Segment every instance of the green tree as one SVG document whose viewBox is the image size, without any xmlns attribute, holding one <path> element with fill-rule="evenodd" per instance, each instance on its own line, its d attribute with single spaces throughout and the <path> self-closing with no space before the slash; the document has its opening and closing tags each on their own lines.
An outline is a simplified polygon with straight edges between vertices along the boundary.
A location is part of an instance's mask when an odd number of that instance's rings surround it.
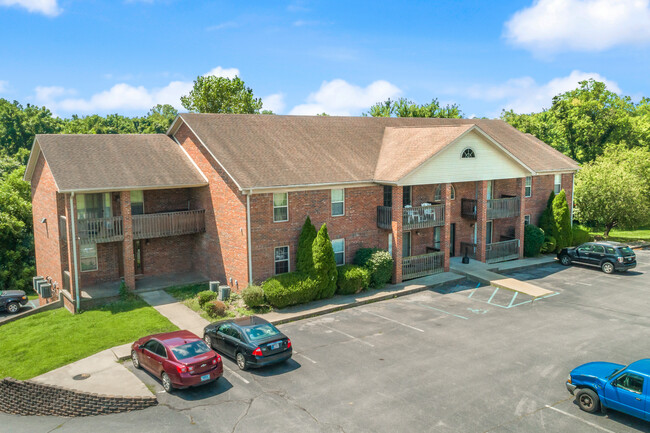
<svg viewBox="0 0 650 433">
<path fill-rule="evenodd" d="M 172 106 L 168 104 L 159 104 L 155 106 L 148 112 L 146 117 L 140 118 L 138 120 L 138 129 L 140 133 L 158 133 L 165 134 L 167 131 L 178 114 L 178 111 Z"/>
<path fill-rule="evenodd" d="M 619 148 L 608 148 L 607 152 L 591 163 L 585 164 L 576 176 L 574 197 L 576 205 L 576 216 L 582 223 L 600 227 L 604 227 L 604 236 L 608 236 L 610 231 L 613 227 L 632 228 L 650 224 L 650 151 L 639 148 L 628 150 L 623 150 Z"/>
<path fill-rule="evenodd" d="M 462 118 L 462 113 L 456 104 L 441 106 L 438 100 L 434 98 L 430 103 L 419 105 L 412 101 L 405 98 L 401 98 L 395 101 L 389 98 L 385 101 L 374 104 L 364 116 L 369 115 L 373 117 L 410 117 L 441 118 Z"/>
<path fill-rule="evenodd" d="M 317 234 L 312 246 L 314 270 L 314 275 L 318 281 L 320 287 L 318 299 L 330 298 L 335 294 L 338 274 L 334 253 L 328 233 L 326 224 L 323 224 Z"/>
<path fill-rule="evenodd" d="M 532 224 L 526 224 L 524 232 L 524 255 L 527 257 L 534 257 L 539 255 L 542 246 L 544 242 L 545 236 L 544 231 L 536 226 Z"/>
<path fill-rule="evenodd" d="M 314 266 L 312 246 L 317 236 L 317 232 L 315 227 L 312 223 L 308 215 L 304 223 L 299 237 L 297 255 L 297 271 L 310 274 L 314 272 Z"/>
<path fill-rule="evenodd" d="M 556 247 L 558 251 L 572 245 L 572 230 L 571 225 L 570 212 L 566 198 L 566 192 L 562 189 L 559 194 L 557 194 L 553 201 L 553 217 L 557 233 L 555 237 L 556 241 Z"/>
<path fill-rule="evenodd" d="M 263 104 L 261 98 L 254 98 L 253 92 L 251 88 L 246 87 L 244 81 L 237 77 L 231 79 L 223 77 L 207 76 L 199 76 L 194 82 L 193 88 L 189 94 L 181 97 L 181 102 L 184 108 L 191 112 L 206 113 L 226 113 L 249 114 L 259 114 Z"/>
<path fill-rule="evenodd" d="M 16 101 L 12 103 L 4 99 L 0 99 L 0 151 L 10 156 L 16 155 L 20 148 L 30 150 L 36 134 L 53 133 L 58 133 L 63 122 L 59 119 L 53 116 L 49 109 L 44 107 L 40 107 L 28 104 L 24 107 Z M 27 163 L 24 159 L 23 163 Z"/>
<path fill-rule="evenodd" d="M 546 207 L 542 213 L 539 219 L 538 226 L 545 232 L 546 236 L 550 236 L 555 237 L 557 234 L 557 229 L 554 222 L 553 215 L 553 202 L 555 198 L 555 194 L 554 191 L 551 191 L 548 198 Z"/>
</svg>

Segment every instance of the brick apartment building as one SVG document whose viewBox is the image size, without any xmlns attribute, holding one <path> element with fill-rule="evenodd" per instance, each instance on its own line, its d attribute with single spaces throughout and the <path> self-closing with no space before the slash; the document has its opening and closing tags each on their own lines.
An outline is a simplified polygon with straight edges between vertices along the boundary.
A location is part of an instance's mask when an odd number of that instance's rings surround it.
<svg viewBox="0 0 650 433">
<path fill-rule="evenodd" d="M 531 135 L 521 133 L 500 120 L 192 114 L 180 114 L 166 135 L 37 135 L 24 178 L 32 184 L 32 195 L 37 273 L 52 284 L 52 300 L 63 293 L 66 307 L 74 311 L 92 289 L 116 288 L 122 280 L 133 290 L 149 278 L 188 274 L 202 280 L 219 280 L 239 291 L 251 282 L 258 283 L 277 273 L 295 270 L 298 236 L 307 215 L 317 227 L 326 222 L 338 264 L 351 263 L 357 248 L 378 247 L 390 251 L 395 260 L 394 282 L 448 270 L 450 257 L 466 254 L 476 260 L 492 262 L 522 258 L 524 224 L 537 222 L 551 191 L 564 189 L 572 208 L 573 177 L 579 165 Z"/>
</svg>

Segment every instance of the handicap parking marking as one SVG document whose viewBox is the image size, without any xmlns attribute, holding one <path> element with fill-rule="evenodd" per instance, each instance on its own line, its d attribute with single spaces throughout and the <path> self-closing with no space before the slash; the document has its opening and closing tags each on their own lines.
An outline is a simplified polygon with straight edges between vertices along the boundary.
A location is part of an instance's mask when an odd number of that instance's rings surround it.
<svg viewBox="0 0 650 433">
<path fill-rule="evenodd" d="M 580 421 L 592 427 L 605 432 L 612 433 L 616 433 L 613 431 L 608 429 L 591 422 L 583 419 L 577 416 L 561 410 L 552 406 L 548 405 L 545 405 L 545 407 L 552 410 L 572 418 Z"/>
<path fill-rule="evenodd" d="M 527 304 L 531 304 L 535 301 L 555 296 L 560 294 L 560 292 L 555 292 L 536 298 L 534 298 L 515 303 L 521 292 L 512 292 L 503 290 L 500 292 L 500 287 L 495 287 L 487 301 L 476 297 L 472 300 L 505 309 L 508 309 Z M 505 293 L 512 293 L 512 297 L 507 301 L 502 304 L 495 301 L 496 294 L 503 294 Z M 468 295 L 468 299 L 472 299 L 473 295 L 481 288 L 487 288 L 493 286 L 479 286 Z M 474 312 L 473 310 L 468 308 L 468 310 Z"/>
<path fill-rule="evenodd" d="M 398 321 L 378 314 L 368 311 L 362 311 L 365 313 L 373 315 L 381 318 L 398 324 L 411 329 L 421 332 L 425 332 L 424 330 L 412 326 Z"/>
</svg>

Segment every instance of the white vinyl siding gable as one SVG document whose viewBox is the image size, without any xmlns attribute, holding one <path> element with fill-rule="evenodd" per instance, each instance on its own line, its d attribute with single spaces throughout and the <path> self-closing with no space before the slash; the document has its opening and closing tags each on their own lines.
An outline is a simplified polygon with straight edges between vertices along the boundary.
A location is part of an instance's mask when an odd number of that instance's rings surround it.
<svg viewBox="0 0 650 433">
<path fill-rule="evenodd" d="M 421 185 L 484 180 L 493 179 L 506 179 L 529 176 L 530 172 L 510 156 L 477 132 L 472 131 L 444 149 L 399 181 L 399 185 Z M 463 150 L 469 147 L 475 152 L 475 158 L 461 158 Z"/>
</svg>

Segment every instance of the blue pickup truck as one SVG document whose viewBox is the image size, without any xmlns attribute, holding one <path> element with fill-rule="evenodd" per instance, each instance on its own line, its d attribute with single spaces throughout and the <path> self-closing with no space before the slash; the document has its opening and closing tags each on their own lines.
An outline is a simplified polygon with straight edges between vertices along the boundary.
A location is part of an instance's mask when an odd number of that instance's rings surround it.
<svg viewBox="0 0 650 433">
<path fill-rule="evenodd" d="M 607 409 L 619 411 L 645 420 L 650 421 L 650 359 L 643 359 L 626 366 L 620 364 L 605 362 L 593 362 L 582 365 L 572 370 L 566 382 L 566 386 L 570 393 L 576 396 L 577 403 L 582 410 L 592 413 L 600 410 L 605 413 Z"/>
</svg>

